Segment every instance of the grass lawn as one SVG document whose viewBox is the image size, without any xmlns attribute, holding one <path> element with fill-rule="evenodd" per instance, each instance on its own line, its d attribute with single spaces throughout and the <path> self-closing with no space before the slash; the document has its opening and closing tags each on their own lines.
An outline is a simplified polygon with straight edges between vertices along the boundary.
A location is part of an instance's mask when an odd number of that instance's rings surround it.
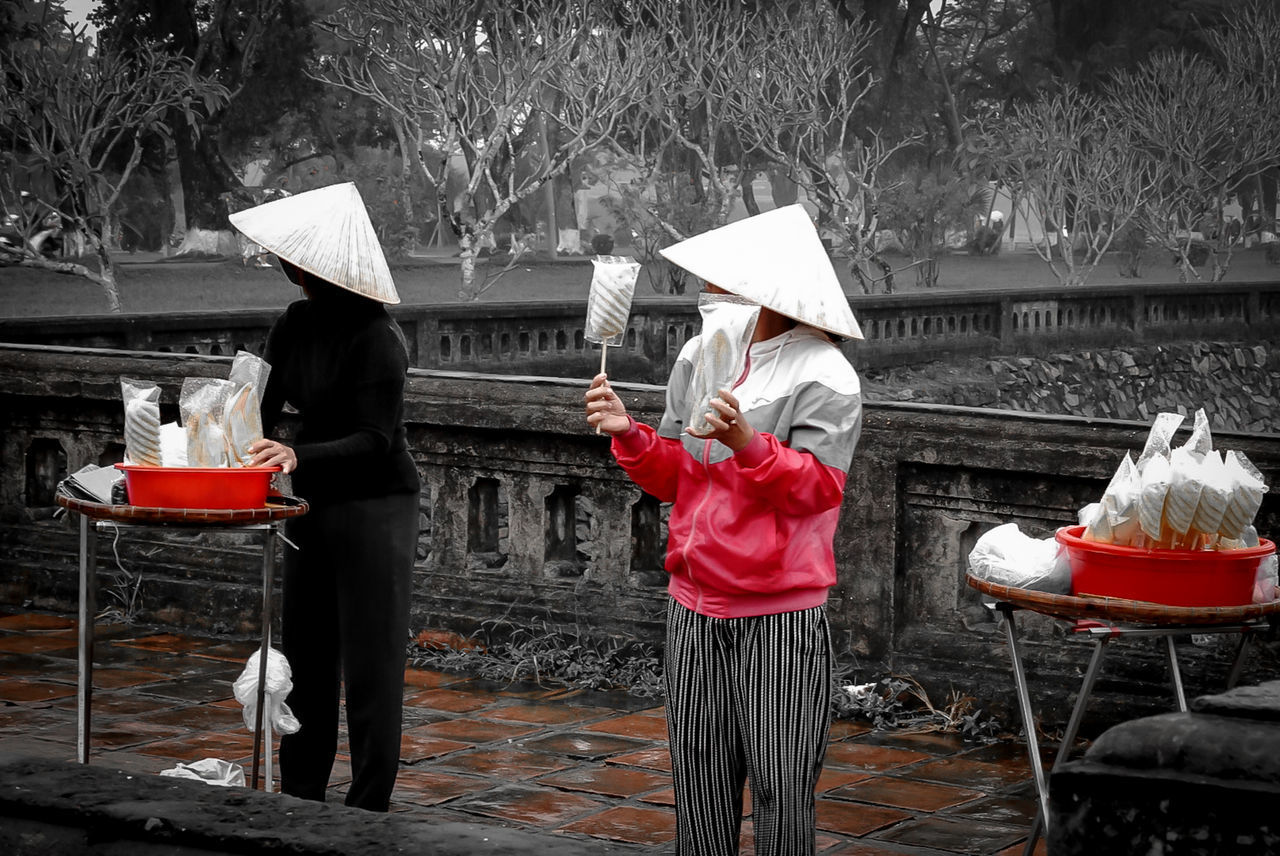
<svg viewBox="0 0 1280 856">
<path fill-rule="evenodd" d="M 277 269 L 246 268 L 237 260 L 189 261 L 144 254 L 118 256 L 118 281 L 126 313 L 165 312 L 210 312 L 256 308 L 282 308 L 300 295 Z M 106 314 L 107 302 L 100 287 L 86 279 L 27 268 L 0 267 L 0 317 L 14 318 Z M 942 258 L 939 290 L 1054 287 L 1058 284 L 1048 267 L 1033 252 L 1024 250 L 984 258 L 955 252 Z M 480 298 L 477 311 L 486 303 L 524 300 L 585 299 L 593 270 L 584 256 L 554 262 L 538 261 L 515 267 Z M 440 257 L 393 266 L 393 273 L 403 304 L 422 305 L 458 302 L 460 279 L 456 258 Z M 1280 268 L 1266 263 L 1260 250 L 1254 249 L 1235 254 L 1228 277 L 1232 281 L 1266 281 L 1280 278 Z M 1176 282 L 1176 269 L 1162 256 L 1148 265 L 1141 283 Z M 1115 264 L 1105 259 L 1089 280 L 1091 285 L 1136 282 L 1120 278 Z M 896 293 L 917 291 L 913 273 L 906 269 L 897 275 Z M 862 293 L 838 259 L 835 265 L 848 294 Z M 636 296 L 657 295 L 643 271 Z M 896 268 L 908 265 L 909 259 L 891 256 Z M 481 264 L 480 275 L 500 266 Z"/>
</svg>

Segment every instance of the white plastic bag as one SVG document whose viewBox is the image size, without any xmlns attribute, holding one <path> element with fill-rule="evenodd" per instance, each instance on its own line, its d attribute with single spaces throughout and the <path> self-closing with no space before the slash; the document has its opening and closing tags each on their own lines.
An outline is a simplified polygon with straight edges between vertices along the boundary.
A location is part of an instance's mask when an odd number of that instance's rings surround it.
<svg viewBox="0 0 1280 856">
<path fill-rule="evenodd" d="M 976 577 L 996 584 L 1045 592 L 1065 594 L 1071 590 L 1071 573 L 1066 553 L 1054 538 L 1034 539 L 1021 532 L 1016 523 L 1007 523 L 996 527 L 981 535 L 968 557 L 969 569 Z"/>
<path fill-rule="evenodd" d="M 699 311 L 702 318 L 702 329 L 698 340 L 699 347 L 694 359 L 689 391 L 693 402 L 687 423 L 695 435 L 706 435 L 714 428 L 707 420 L 711 399 L 718 397 L 721 388 L 731 388 L 746 368 L 748 352 L 761 307 L 736 295 L 702 293 L 699 298 Z"/>
<path fill-rule="evenodd" d="M 265 714 L 274 731 L 281 734 L 292 734 L 299 730 L 300 724 L 284 701 L 292 689 L 291 669 L 285 655 L 273 648 L 269 648 L 266 673 L 266 707 Z M 256 650 L 248 659 L 244 669 L 233 685 L 234 696 L 243 706 L 243 719 L 247 728 L 252 732 L 256 724 L 257 694 L 260 652 Z"/>
<path fill-rule="evenodd" d="M 242 765 L 213 758 L 208 758 L 192 763 L 178 763 L 175 767 L 159 772 L 161 776 L 199 780 L 211 785 L 244 787 L 246 783 L 244 770 Z"/>
</svg>

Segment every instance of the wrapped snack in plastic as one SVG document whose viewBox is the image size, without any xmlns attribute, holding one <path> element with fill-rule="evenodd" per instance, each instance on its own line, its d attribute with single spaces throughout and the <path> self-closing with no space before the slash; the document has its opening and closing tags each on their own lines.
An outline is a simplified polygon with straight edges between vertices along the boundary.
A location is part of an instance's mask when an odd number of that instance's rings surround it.
<svg viewBox="0 0 1280 856">
<path fill-rule="evenodd" d="M 1155 455 L 1147 460 L 1141 471 L 1141 483 L 1138 504 L 1138 514 L 1142 531 L 1151 542 L 1158 543 L 1165 539 L 1163 520 L 1164 508 L 1171 478 L 1170 460 L 1162 455 Z"/>
<path fill-rule="evenodd" d="M 1224 538 L 1240 539 L 1247 528 L 1251 528 L 1254 519 L 1268 488 L 1261 473 L 1244 454 L 1236 451 L 1227 451 L 1224 465 L 1231 481 L 1231 493 L 1218 531 Z"/>
<path fill-rule="evenodd" d="M 1216 538 L 1232 492 L 1232 479 L 1220 454 L 1211 449 L 1204 457 L 1201 467 L 1202 490 L 1191 525 L 1192 530 Z"/>
<path fill-rule="evenodd" d="M 1186 449 L 1193 454 L 1202 458 L 1213 450 L 1212 437 L 1206 412 L 1201 408 L 1196 411 L 1191 435 L 1181 448 Z"/>
<path fill-rule="evenodd" d="M 1276 554 L 1272 553 L 1261 560 L 1256 574 L 1252 599 L 1252 603 L 1269 603 L 1277 600 L 1280 595 L 1276 588 L 1280 582 L 1280 571 Z"/>
<path fill-rule="evenodd" d="M 228 380 L 209 378 L 186 378 L 183 383 L 179 405 L 183 424 L 187 432 L 187 451 L 188 467 L 228 467 L 227 446 L 222 422 L 227 400 L 235 388 L 235 384 Z"/>
<path fill-rule="evenodd" d="M 705 435 L 714 429 L 706 419 L 711 399 L 716 398 L 722 388 L 731 388 L 745 370 L 748 351 L 761 307 L 732 294 L 704 294 L 699 298 L 699 309 L 703 323 L 698 352 L 694 356 L 690 388 L 691 409 L 688 424 L 695 435 Z"/>
<path fill-rule="evenodd" d="M 1022 532 L 1015 522 L 995 527 L 980 536 L 968 558 L 969 571 L 977 578 L 1002 585 L 1052 593 L 1067 594 L 1071 588 L 1071 570 L 1065 552 L 1054 538 L 1034 539 Z"/>
<path fill-rule="evenodd" d="M 226 442 L 228 460 L 231 466 L 247 466 L 252 456 L 248 447 L 263 437 L 263 430 L 261 418 L 261 394 L 269 375 L 270 367 L 264 360 L 248 352 L 241 351 L 236 354 L 229 377 L 230 382 L 235 385 L 234 391 L 227 398 L 222 417 L 222 427 Z"/>
<path fill-rule="evenodd" d="M 1140 527 L 1138 522 L 1140 480 L 1132 458 L 1127 452 L 1108 485 L 1101 500 L 1099 512 L 1094 515 L 1083 536 L 1087 540 L 1128 546 Z"/>
<path fill-rule="evenodd" d="M 160 431 L 160 411 L 159 407 L 160 389 L 156 384 L 122 377 L 120 381 L 124 408 L 124 433 L 126 462 L 138 466 L 162 466 Z"/>
<path fill-rule="evenodd" d="M 1203 487 L 1201 459 L 1185 447 L 1180 447 L 1171 453 L 1170 460 L 1171 475 L 1164 507 L 1164 521 L 1178 536 L 1186 536 L 1190 529 Z"/>
<path fill-rule="evenodd" d="M 1143 470 L 1148 460 L 1155 456 L 1169 457 L 1172 448 L 1171 439 L 1186 417 L 1177 413 L 1162 412 L 1157 415 L 1149 432 L 1143 451 L 1136 462 L 1139 472 Z"/>
<path fill-rule="evenodd" d="M 186 428 L 180 422 L 170 422 L 162 425 L 160 431 L 161 458 L 164 467 L 183 467 L 187 466 L 188 445 Z"/>
<path fill-rule="evenodd" d="M 613 256 L 597 256 L 592 259 L 593 265 L 593 276 L 590 288 L 584 337 L 588 341 L 602 345 L 602 349 L 620 344 L 628 322 L 634 289 L 641 265 L 629 257 Z"/>
</svg>

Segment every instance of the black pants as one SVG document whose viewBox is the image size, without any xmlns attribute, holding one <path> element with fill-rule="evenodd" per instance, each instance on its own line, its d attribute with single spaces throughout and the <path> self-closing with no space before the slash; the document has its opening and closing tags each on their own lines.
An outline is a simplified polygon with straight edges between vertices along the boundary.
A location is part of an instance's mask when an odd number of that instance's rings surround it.
<svg viewBox="0 0 1280 856">
<path fill-rule="evenodd" d="M 377 811 L 387 811 L 399 764 L 403 690 L 412 572 L 418 529 L 418 494 L 398 494 L 312 507 L 308 514 L 288 522 L 285 534 L 301 549 L 285 548 L 283 604 L 283 651 L 291 666 L 294 688 L 286 700 L 301 724 L 299 732 L 282 737 L 280 745 L 281 790 L 289 795 L 323 801 L 337 748 L 340 688 L 344 687 L 353 778 L 345 804 Z"/>
</svg>

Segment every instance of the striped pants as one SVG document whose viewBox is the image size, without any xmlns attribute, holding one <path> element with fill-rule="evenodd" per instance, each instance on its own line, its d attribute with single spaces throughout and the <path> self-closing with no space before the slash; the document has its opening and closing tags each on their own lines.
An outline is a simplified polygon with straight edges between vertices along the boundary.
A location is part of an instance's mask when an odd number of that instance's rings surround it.
<svg viewBox="0 0 1280 856">
<path fill-rule="evenodd" d="M 808 856 L 815 851 L 815 787 L 822 765 L 830 724 L 831 647 L 825 605 L 796 612 L 732 619 L 704 617 L 671 600 L 668 606 L 664 674 L 670 748 L 674 775 L 678 856 L 731 856 L 738 852 L 744 781 L 750 779 L 755 847 L 757 856 Z"/>
</svg>

